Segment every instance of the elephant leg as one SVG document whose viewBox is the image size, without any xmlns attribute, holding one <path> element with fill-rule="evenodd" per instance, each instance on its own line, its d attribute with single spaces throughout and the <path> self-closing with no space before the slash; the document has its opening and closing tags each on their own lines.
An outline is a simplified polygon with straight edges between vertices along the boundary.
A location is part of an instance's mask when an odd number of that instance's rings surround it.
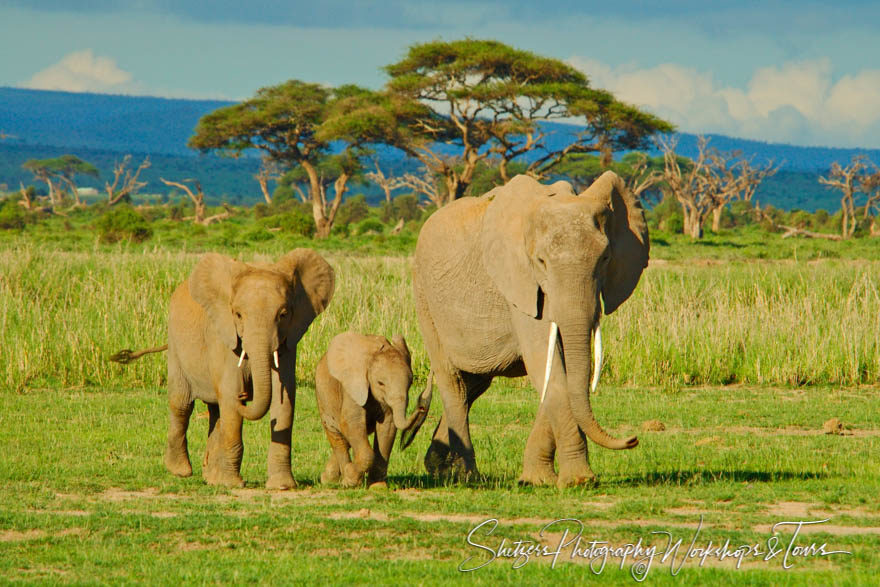
<svg viewBox="0 0 880 587">
<path fill-rule="evenodd" d="M 492 377 L 457 371 L 445 378 L 445 384 L 453 388 L 452 400 L 447 400 L 448 395 L 444 391 L 444 386 L 435 370 L 435 379 L 443 397 L 444 405 L 444 412 L 435 430 L 431 444 L 425 458 L 425 465 L 428 472 L 437 475 L 445 475 L 451 473 L 456 476 L 466 476 L 477 472 L 474 452 L 469 433 L 469 412 L 472 405 L 491 385 Z"/>
<path fill-rule="evenodd" d="M 543 405 L 539 410 L 526 444 L 523 459 L 523 472 L 519 479 L 520 483 L 536 485 L 552 485 L 557 483 L 557 475 L 554 469 L 554 457 L 556 450 L 555 438 L 547 411 Z"/>
<path fill-rule="evenodd" d="M 374 457 L 372 466 L 368 473 L 368 486 L 372 488 L 382 487 L 386 487 L 387 470 L 397 430 L 389 413 L 386 417 L 384 422 L 376 424 L 376 428 L 373 447 Z"/>
<path fill-rule="evenodd" d="M 217 424 L 219 420 L 220 412 L 219 405 L 215 404 L 206 404 L 209 413 L 208 432 L 205 455 L 202 463 L 203 471 L 208 465 L 208 464 L 212 450 L 215 450 L 216 439 L 220 436 L 215 434 L 217 428 Z"/>
<path fill-rule="evenodd" d="M 324 425 L 325 433 L 331 446 L 331 453 L 320 478 L 322 484 L 339 482 L 342 476 L 342 471 L 351 461 L 349 453 L 349 444 L 342 435 L 337 432 L 333 432 Z"/>
<path fill-rule="evenodd" d="M 584 437 L 572 417 L 566 390 L 566 379 L 561 357 L 557 351 L 554 355 L 544 401 L 539 407 L 536 419 L 528 439 L 524 456 L 522 482 L 537 484 L 549 484 L 555 482 L 558 487 L 596 483 L 596 477 L 590 468 L 587 458 L 587 449 Z M 532 383 L 536 390 L 536 401 L 540 401 L 540 392 L 544 385 L 549 324 L 528 320 L 516 320 L 515 325 L 520 340 L 545 342 L 538 344 L 527 344 L 522 347 L 523 360 Z M 554 451 L 558 464 L 558 474 L 553 470 Z"/>
<path fill-rule="evenodd" d="M 554 398 L 548 398 L 549 404 L 549 419 L 556 445 L 556 454 L 559 472 L 557 482 L 558 488 L 580 485 L 594 485 L 599 481 L 589 465 L 587 443 L 584 435 L 577 425 L 571 413 L 569 402 L 560 389 L 560 393 L 555 394 Z"/>
<path fill-rule="evenodd" d="M 168 364 L 168 382 L 169 424 L 164 461 L 167 470 L 173 474 L 182 477 L 192 476 L 192 468 L 188 453 L 187 437 L 186 435 L 190 418 L 194 407 L 194 401 L 188 384 L 180 370 L 175 359 L 169 353 Z"/>
<path fill-rule="evenodd" d="M 374 453 L 367 436 L 365 416 L 361 411 L 356 418 L 343 421 L 341 425 L 342 432 L 352 449 L 352 460 L 342 467 L 343 478 L 341 483 L 346 487 L 354 487 L 359 485 L 363 482 L 364 474 L 371 469 L 374 459 Z"/>
<path fill-rule="evenodd" d="M 279 377 L 279 373 L 272 371 L 272 398 L 270 406 L 270 443 L 268 453 L 268 475 L 266 485 L 267 489 L 277 489 L 284 490 L 296 487 L 291 470 L 291 435 L 294 410 L 295 384 L 295 377 Z M 289 385 L 282 385 L 282 379 L 287 381 Z"/>
<path fill-rule="evenodd" d="M 214 485 L 223 485 L 233 487 L 244 487 L 244 482 L 240 475 L 240 469 L 243 455 L 242 432 L 242 417 L 234 406 L 229 404 L 219 406 L 220 415 L 219 420 L 214 431 L 211 436 L 211 445 L 203 475 L 207 483 Z"/>
</svg>

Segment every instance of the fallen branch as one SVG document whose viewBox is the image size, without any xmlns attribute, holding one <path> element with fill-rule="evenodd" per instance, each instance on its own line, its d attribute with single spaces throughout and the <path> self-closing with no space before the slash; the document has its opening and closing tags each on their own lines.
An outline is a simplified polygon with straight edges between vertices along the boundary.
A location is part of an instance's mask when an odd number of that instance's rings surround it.
<svg viewBox="0 0 880 587">
<path fill-rule="evenodd" d="M 778 227 L 787 230 L 782 236 L 783 239 L 795 236 L 803 236 L 809 238 L 818 238 L 836 241 L 842 240 L 842 236 L 838 234 L 819 233 L 784 225 L 777 225 Z"/>
</svg>

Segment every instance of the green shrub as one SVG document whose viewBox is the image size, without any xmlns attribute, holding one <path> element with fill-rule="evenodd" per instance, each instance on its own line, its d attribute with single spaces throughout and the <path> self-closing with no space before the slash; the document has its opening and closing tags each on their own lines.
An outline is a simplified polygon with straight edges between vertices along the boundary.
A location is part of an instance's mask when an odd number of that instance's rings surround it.
<svg viewBox="0 0 880 587">
<path fill-rule="evenodd" d="M 334 228 L 338 226 L 342 227 L 359 222 L 370 215 L 370 209 L 363 194 L 358 194 L 341 203 L 334 222 Z"/>
<path fill-rule="evenodd" d="M 359 235 L 365 234 L 369 232 L 374 232 L 380 234 L 384 233 L 385 225 L 378 218 L 370 217 L 358 222 L 355 228 L 355 233 Z"/>
<path fill-rule="evenodd" d="M 0 203 L 0 229 L 9 230 L 22 229 L 28 221 L 28 216 L 26 211 L 15 200 L 7 198 Z"/>
<path fill-rule="evenodd" d="M 143 216 L 127 204 L 119 204 L 102 215 L 98 220 L 96 225 L 99 231 L 101 241 L 107 243 L 117 242 L 121 240 L 131 240 L 137 242 L 144 241 L 152 236 L 152 230 Z"/>
</svg>

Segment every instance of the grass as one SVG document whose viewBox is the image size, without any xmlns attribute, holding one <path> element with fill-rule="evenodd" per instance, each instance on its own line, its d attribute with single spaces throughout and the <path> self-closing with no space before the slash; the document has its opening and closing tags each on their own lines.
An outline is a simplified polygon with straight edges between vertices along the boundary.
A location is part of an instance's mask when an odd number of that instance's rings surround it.
<svg viewBox="0 0 880 587">
<path fill-rule="evenodd" d="M 632 298 L 602 323 L 608 359 L 603 381 L 614 384 L 674 388 L 690 385 L 755 384 L 762 385 L 871 385 L 880 381 L 880 297 L 876 277 L 880 272 L 880 261 L 843 260 L 789 261 L 658 261 L 651 262 Z M 168 300 L 174 288 L 185 279 L 200 256 L 194 252 L 131 250 L 121 245 L 110 251 L 72 252 L 27 244 L 0 250 L 0 318 L 7 364 L 0 383 L 13 390 L 54 386 L 164 386 L 164 360 L 160 354 L 123 368 L 104 359 L 121 348 L 141 348 L 164 343 Z M 359 255 L 331 251 L 324 253 L 337 271 L 336 294 L 327 311 L 313 324 L 300 346 L 299 378 L 310 382 L 316 364 L 333 335 L 348 329 L 388 336 L 403 333 L 413 351 L 417 376 L 428 372 L 412 300 L 409 256 Z M 275 259 L 275 254 L 247 252 L 237 255 L 244 260 Z"/>
<path fill-rule="evenodd" d="M 476 404 L 470 422 L 482 476 L 468 484 L 450 484 L 426 476 L 421 461 L 442 408 L 437 396 L 428 421 L 410 449 L 392 453 L 387 492 L 320 486 L 318 479 L 329 450 L 315 407 L 312 370 L 334 334 L 347 329 L 384 334 L 403 333 L 413 352 L 419 391 L 428 370 L 411 298 L 410 258 L 399 251 L 373 255 L 330 246 L 322 251 L 338 273 L 336 297 L 302 340 L 298 355 L 298 395 L 292 470 L 301 488 L 284 494 L 264 491 L 268 422 L 245 423 L 244 490 L 208 487 L 200 479 L 207 421 L 199 403 L 188 435 L 196 476 L 182 480 L 166 473 L 162 464 L 166 418 L 164 357 L 152 355 L 124 368 L 104 359 L 119 348 L 139 348 L 163 342 L 168 298 L 197 261 L 202 244 L 187 250 L 139 244 L 57 246 L 16 236 L 0 244 L 0 328 L 4 361 L 0 388 L 0 582 L 129 583 L 451 583 L 465 579 L 480 583 L 631 582 L 630 566 L 612 558 L 598 576 L 586 564 L 533 559 L 517 570 L 512 559 L 496 560 L 465 577 L 457 570 L 464 561 L 487 562 L 487 551 L 467 544 L 467 534 L 487 518 L 501 522 L 492 535 L 478 532 L 475 540 L 494 549 L 504 540 L 539 540 L 542 526 L 559 518 L 575 518 L 584 524 L 584 539 L 663 545 L 662 530 L 684 540 L 680 559 L 704 519 L 694 544 L 767 544 L 776 521 L 832 519 L 797 540 L 799 545 L 821 544 L 853 554 L 801 558 L 786 572 L 779 559 L 747 559 L 738 571 L 733 564 L 688 560 L 674 576 L 668 562 L 653 561 L 649 580 L 661 583 L 873 584 L 880 538 L 880 460 L 880 394 L 880 299 L 877 291 L 878 259 L 849 250 L 773 260 L 737 255 L 750 247 L 695 245 L 719 254 L 700 258 L 685 242 L 655 243 L 653 259 L 633 297 L 603 323 L 607 364 L 594 405 L 600 422 L 618 436 L 639 433 L 641 444 L 633 451 L 613 452 L 591 446 L 589 461 L 601 480 L 599 487 L 561 490 L 518 486 L 522 453 L 537 407 L 535 391 L 522 380 L 499 380 Z M 234 253 L 243 260 L 276 258 L 282 251 L 274 240 Z M 822 423 L 835 416 L 849 428 L 844 436 L 822 434 Z M 643 431 L 646 420 L 661 420 L 664 431 Z M 552 531 L 543 543 L 556 544 L 561 533 Z M 787 544 L 789 531 L 776 535 Z"/>
<path fill-rule="evenodd" d="M 623 545 L 640 539 L 660 546 L 664 541 L 650 532 L 666 530 L 689 545 L 702 514 L 704 522 L 696 543 L 767 544 L 768 526 L 780 521 L 832 519 L 829 532 L 801 536 L 797 544 L 828 543 L 829 550 L 847 550 L 854 554 L 799 559 L 791 572 L 782 569 L 780 560 L 747 560 L 741 571 L 709 561 L 701 569 L 695 561 L 686 562 L 680 575 L 672 578 L 669 562 L 652 566 L 651 579 L 662 582 L 802 582 L 869 583 L 878 546 L 880 464 L 872 456 L 880 449 L 880 400 L 874 390 L 710 388 L 675 393 L 642 389 L 607 388 L 594 403 L 602 421 L 619 434 L 637 429 L 644 419 L 658 419 L 668 426 L 664 432 L 640 432 L 642 444 L 631 452 L 591 449 L 591 464 L 603 482 L 596 488 L 568 489 L 518 487 L 521 452 L 537 405 L 532 390 L 503 384 L 476 403 L 472 427 L 483 477 L 470 485 L 445 485 L 425 476 L 420 461 L 430 439 L 423 432 L 409 450 L 392 454 L 389 491 L 347 490 L 319 486 L 318 478 L 329 449 L 321 431 L 312 388 L 302 385 L 298 398 L 293 467 L 300 489 L 285 493 L 265 492 L 266 422 L 245 425 L 244 491 L 205 486 L 199 477 L 207 421 L 195 415 L 189 437 L 197 476 L 185 480 L 170 476 L 161 465 L 166 415 L 163 389 L 117 389 L 35 390 L 2 396 L 4 421 L 0 434 L 5 456 L 0 465 L 0 577 L 14 581 L 91 582 L 320 582 L 445 583 L 461 579 L 458 566 L 470 557 L 486 563 L 487 552 L 467 544 L 466 535 L 483 520 L 497 517 L 501 526 L 490 536 L 480 532 L 473 541 L 495 548 L 502 540 L 538 540 L 543 525 L 559 518 L 575 518 L 584 524 L 584 537 Z M 481 582 L 529 582 L 585 580 L 591 573 L 583 564 L 572 564 L 567 553 L 554 569 L 543 559 L 513 570 L 513 560 L 497 560 L 466 577 Z M 851 426 L 852 436 L 821 435 L 821 422 L 834 415 Z M 616 582 L 630 582 L 628 564 L 621 571 L 613 561 L 600 577 Z M 559 541 L 558 532 L 544 541 L 551 546 Z M 426 427 L 429 431 L 439 412 L 435 408 Z"/>
</svg>

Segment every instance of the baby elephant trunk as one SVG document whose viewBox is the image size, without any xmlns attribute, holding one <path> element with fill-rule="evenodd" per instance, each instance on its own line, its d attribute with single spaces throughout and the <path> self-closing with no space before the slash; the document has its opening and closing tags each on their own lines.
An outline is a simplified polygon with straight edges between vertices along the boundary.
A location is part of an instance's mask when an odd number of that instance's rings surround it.
<svg viewBox="0 0 880 587">
<path fill-rule="evenodd" d="M 408 430 L 414 423 L 419 415 L 419 411 L 415 410 L 409 418 L 406 417 L 406 410 L 407 406 L 406 402 L 400 402 L 393 405 L 392 408 L 393 420 L 396 428 L 400 430 Z"/>
<path fill-rule="evenodd" d="M 270 406 L 272 390 L 270 361 L 272 361 L 273 353 L 270 349 L 271 345 L 268 340 L 260 340 L 245 347 L 247 358 L 250 363 L 253 391 L 253 401 L 247 405 L 238 404 L 238 410 L 242 417 L 249 420 L 258 420 L 266 414 Z"/>
</svg>

